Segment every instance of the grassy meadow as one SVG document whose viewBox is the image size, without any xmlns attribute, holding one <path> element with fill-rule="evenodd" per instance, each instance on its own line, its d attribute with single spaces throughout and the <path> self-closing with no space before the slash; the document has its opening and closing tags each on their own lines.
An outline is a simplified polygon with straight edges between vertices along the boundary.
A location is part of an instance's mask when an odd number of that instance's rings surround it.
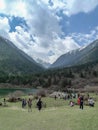
<svg viewBox="0 0 98 130">
<path fill-rule="evenodd" d="M 28 108 L 26 107 L 24 110 L 21 106 L 21 102 L 15 103 L 9 103 L 7 102 L 8 107 L 0 106 L 0 130 L 98 130 L 98 104 L 97 100 L 95 103 L 95 107 L 93 108 L 88 106 L 84 106 L 84 110 L 80 110 L 78 105 L 74 106 L 75 107 L 70 107 L 68 104 L 69 101 L 66 101 L 62 99 L 53 100 L 55 99 L 47 97 L 46 98 L 42 98 L 42 100 L 45 104 L 46 102 L 46 108 L 44 108 L 39 112 L 35 106 L 36 106 L 36 100 L 33 101 L 33 105 L 32 112 L 28 112 Z M 1 97 L 0 102 L 3 102 L 3 100 Z M 98 99 L 97 95 L 96 98 L 97 99 Z M 28 98 L 27 96 L 26 98 Z"/>
</svg>

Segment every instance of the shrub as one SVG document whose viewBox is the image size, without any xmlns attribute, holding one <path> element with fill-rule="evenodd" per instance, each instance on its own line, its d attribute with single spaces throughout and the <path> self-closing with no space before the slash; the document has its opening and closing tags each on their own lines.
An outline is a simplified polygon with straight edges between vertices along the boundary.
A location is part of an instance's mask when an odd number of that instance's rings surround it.
<svg viewBox="0 0 98 130">
<path fill-rule="evenodd" d="M 46 97 L 46 91 L 42 89 L 43 90 L 39 90 L 37 93 L 37 96 Z"/>
<path fill-rule="evenodd" d="M 8 100 L 9 102 L 13 102 L 22 101 L 22 99 L 20 97 L 24 95 L 24 93 L 20 91 L 16 91 L 13 93 L 11 93 L 8 95 L 9 99 Z"/>
</svg>

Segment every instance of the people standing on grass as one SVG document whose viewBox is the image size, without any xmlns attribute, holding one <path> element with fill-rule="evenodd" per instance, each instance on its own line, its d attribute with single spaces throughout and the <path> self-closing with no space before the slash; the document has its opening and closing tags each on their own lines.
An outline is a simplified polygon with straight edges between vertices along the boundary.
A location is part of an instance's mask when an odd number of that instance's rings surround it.
<svg viewBox="0 0 98 130">
<path fill-rule="evenodd" d="M 4 106 L 6 106 L 6 99 L 4 97 Z"/>
<path fill-rule="evenodd" d="M 80 97 L 78 97 L 77 104 L 80 105 Z"/>
<path fill-rule="evenodd" d="M 80 96 L 80 109 L 82 109 L 83 111 L 84 100 L 83 96 Z"/>
<path fill-rule="evenodd" d="M 29 97 L 28 102 L 28 112 L 32 112 L 32 101 Z"/>
<path fill-rule="evenodd" d="M 42 108 L 42 104 L 43 104 L 41 100 L 41 98 L 39 98 L 37 104 L 37 105 L 39 112 Z"/>
<path fill-rule="evenodd" d="M 56 94 L 54 98 L 55 98 L 56 101 L 57 97 Z"/>
<path fill-rule="evenodd" d="M 27 103 L 26 104 L 26 99 L 22 99 L 22 108 L 25 108 Z"/>
</svg>

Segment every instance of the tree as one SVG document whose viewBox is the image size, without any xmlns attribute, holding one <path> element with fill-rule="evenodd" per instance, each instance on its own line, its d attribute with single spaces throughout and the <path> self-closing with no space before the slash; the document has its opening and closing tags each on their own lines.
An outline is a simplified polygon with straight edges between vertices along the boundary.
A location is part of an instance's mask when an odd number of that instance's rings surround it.
<svg viewBox="0 0 98 130">
<path fill-rule="evenodd" d="M 94 70 L 93 73 L 93 74 L 96 78 L 98 75 L 96 70 Z"/>
<path fill-rule="evenodd" d="M 61 82 L 61 87 L 64 88 L 68 85 L 68 80 L 67 79 L 63 79 Z"/>
<path fill-rule="evenodd" d="M 51 86 L 51 77 L 49 77 L 47 83 L 48 86 Z"/>
<path fill-rule="evenodd" d="M 81 71 L 80 76 L 81 78 L 85 78 L 83 71 L 82 73 Z"/>
</svg>

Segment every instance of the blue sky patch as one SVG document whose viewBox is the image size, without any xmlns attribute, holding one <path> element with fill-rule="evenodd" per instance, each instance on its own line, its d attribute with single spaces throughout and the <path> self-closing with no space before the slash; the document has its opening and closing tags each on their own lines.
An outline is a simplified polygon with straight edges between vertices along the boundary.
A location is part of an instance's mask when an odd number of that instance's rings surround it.
<svg viewBox="0 0 98 130">
<path fill-rule="evenodd" d="M 61 19 L 60 24 L 64 33 L 66 34 L 64 35 L 67 35 L 71 33 L 89 33 L 90 31 L 91 30 L 95 28 L 98 24 L 98 7 L 97 5 L 96 9 L 91 12 L 87 13 L 79 13 L 75 15 L 73 15 L 69 17 L 65 15 L 64 16 L 62 9 L 57 15 L 63 18 L 62 19 L 62 21 Z"/>
<path fill-rule="evenodd" d="M 11 26 L 10 32 L 15 32 L 16 31 L 15 27 L 18 26 L 24 27 L 23 26 L 27 27 L 27 25 L 24 19 L 20 17 L 16 17 L 14 16 L 9 20 L 10 28 Z"/>
</svg>

